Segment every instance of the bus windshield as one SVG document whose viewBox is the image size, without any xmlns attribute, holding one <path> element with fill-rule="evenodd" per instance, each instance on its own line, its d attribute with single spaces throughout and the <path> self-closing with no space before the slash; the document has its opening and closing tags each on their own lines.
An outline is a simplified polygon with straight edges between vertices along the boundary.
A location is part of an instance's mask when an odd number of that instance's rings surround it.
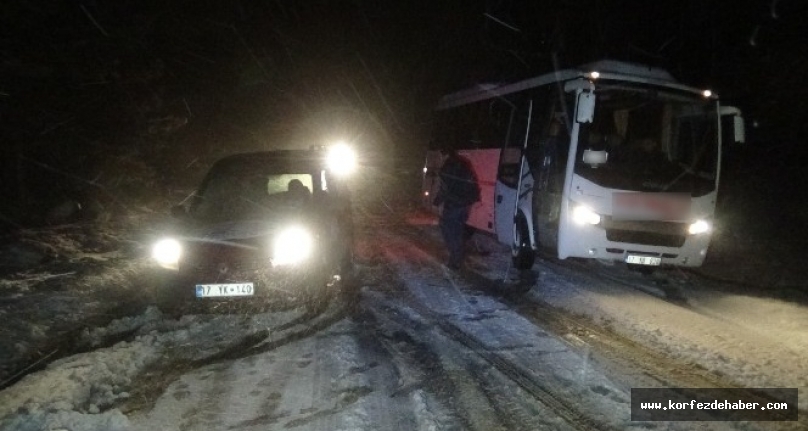
<svg viewBox="0 0 808 431">
<path fill-rule="evenodd" d="M 717 102 L 676 93 L 666 93 L 657 89 L 639 88 L 608 84 L 596 89 L 597 103 L 593 122 L 581 124 L 574 172 L 602 187 L 634 191 L 690 193 L 694 197 L 702 196 L 714 190 L 716 185 L 718 142 Z"/>
</svg>

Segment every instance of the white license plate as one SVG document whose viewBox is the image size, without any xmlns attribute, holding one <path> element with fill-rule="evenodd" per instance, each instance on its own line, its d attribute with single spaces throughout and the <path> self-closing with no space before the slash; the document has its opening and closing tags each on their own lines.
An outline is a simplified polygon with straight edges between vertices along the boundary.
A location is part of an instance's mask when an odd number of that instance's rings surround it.
<svg viewBox="0 0 808 431">
<path fill-rule="evenodd" d="M 661 258 L 657 257 L 643 256 L 630 255 L 626 257 L 626 262 L 630 264 L 648 265 L 653 266 L 659 266 L 661 263 Z"/>
<path fill-rule="evenodd" d="M 200 298 L 207 297 L 227 297 L 250 296 L 254 295 L 254 288 L 253 283 L 230 283 L 228 284 L 202 284 L 196 285 L 196 297 Z"/>
</svg>

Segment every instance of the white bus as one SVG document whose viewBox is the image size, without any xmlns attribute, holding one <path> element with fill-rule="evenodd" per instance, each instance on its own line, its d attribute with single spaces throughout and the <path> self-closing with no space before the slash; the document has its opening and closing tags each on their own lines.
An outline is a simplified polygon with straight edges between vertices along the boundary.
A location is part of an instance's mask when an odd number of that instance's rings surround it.
<svg viewBox="0 0 808 431">
<path fill-rule="evenodd" d="M 743 120 L 738 109 L 721 106 L 715 93 L 683 85 L 664 70 L 628 63 L 606 60 L 576 68 L 557 71 L 515 83 L 496 85 L 481 85 L 443 97 L 436 110 L 437 118 L 424 172 L 423 193 L 427 206 L 438 186 L 439 148 L 453 148 L 471 163 L 481 189 L 481 201 L 473 206 L 468 225 L 495 235 L 500 242 L 511 246 L 515 267 L 523 269 L 532 267 L 537 250 L 544 249 L 562 259 L 570 257 L 601 259 L 651 267 L 662 265 L 697 267 L 703 263 L 710 241 L 721 167 L 722 138 L 739 142 L 744 140 Z"/>
</svg>

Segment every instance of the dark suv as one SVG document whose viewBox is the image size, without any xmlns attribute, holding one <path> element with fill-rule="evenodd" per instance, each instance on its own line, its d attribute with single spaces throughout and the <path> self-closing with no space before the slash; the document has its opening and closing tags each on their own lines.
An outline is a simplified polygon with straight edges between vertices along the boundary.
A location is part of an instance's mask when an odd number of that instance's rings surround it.
<svg viewBox="0 0 808 431">
<path fill-rule="evenodd" d="M 185 205 L 174 207 L 175 224 L 168 235 L 156 241 L 151 254 L 158 265 L 170 271 L 170 283 L 165 283 L 159 296 L 170 304 L 195 297 L 203 301 L 241 301 L 255 297 L 313 302 L 328 297 L 352 269 L 352 226 L 350 201 L 343 181 L 328 168 L 323 150 L 287 150 L 232 155 L 215 163 L 196 192 Z"/>
</svg>

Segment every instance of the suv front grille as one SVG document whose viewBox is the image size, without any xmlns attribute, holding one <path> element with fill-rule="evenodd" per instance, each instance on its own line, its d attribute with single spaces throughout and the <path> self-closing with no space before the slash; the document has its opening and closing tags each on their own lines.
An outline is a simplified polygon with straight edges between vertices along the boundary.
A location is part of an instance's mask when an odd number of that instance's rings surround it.
<svg viewBox="0 0 808 431">
<path fill-rule="evenodd" d="M 270 267 L 270 259 L 266 250 L 249 246 L 222 244 L 213 243 L 211 244 L 195 244 L 189 248 L 188 253 L 183 260 L 182 265 L 185 270 L 206 272 L 211 271 L 218 271 L 223 267 L 233 271 L 253 271 Z"/>
</svg>

